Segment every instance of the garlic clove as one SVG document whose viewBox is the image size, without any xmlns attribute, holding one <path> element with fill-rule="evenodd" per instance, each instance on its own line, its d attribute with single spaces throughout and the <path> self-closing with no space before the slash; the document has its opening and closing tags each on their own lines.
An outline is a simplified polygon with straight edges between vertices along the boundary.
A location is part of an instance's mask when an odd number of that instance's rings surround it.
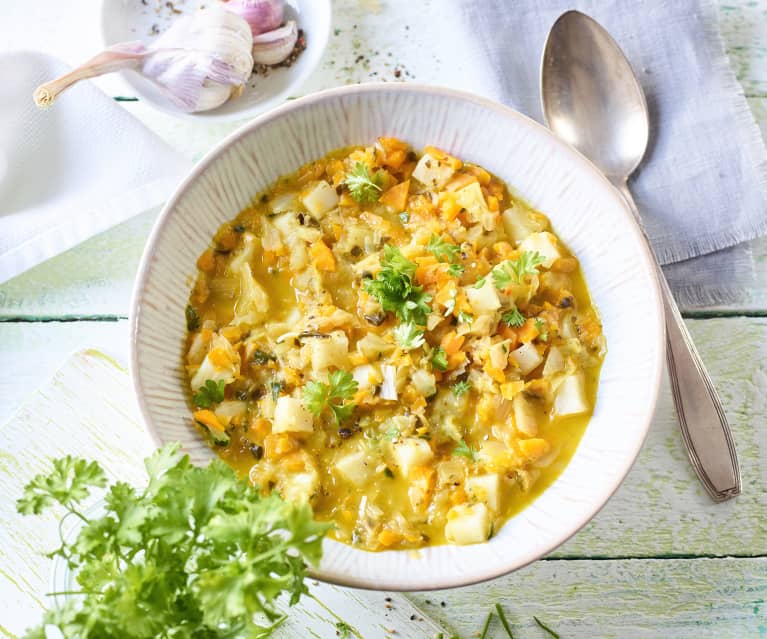
<svg viewBox="0 0 767 639">
<path fill-rule="evenodd" d="M 294 49 L 298 36 L 298 30 L 296 22 L 291 20 L 281 27 L 277 29 L 259 35 L 253 38 L 252 58 L 256 64 L 275 65 L 284 61 Z"/>
<path fill-rule="evenodd" d="M 235 13 L 245 19 L 248 23 L 254 36 L 277 29 L 283 23 L 284 15 L 284 0 L 225 0 L 226 4 L 224 5 L 226 9 Z"/>
</svg>

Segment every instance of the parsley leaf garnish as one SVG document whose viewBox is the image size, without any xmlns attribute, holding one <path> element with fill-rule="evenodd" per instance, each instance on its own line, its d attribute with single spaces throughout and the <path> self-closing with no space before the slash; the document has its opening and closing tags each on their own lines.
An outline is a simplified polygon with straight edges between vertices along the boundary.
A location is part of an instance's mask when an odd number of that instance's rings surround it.
<svg viewBox="0 0 767 639">
<path fill-rule="evenodd" d="M 452 263 L 454 264 L 450 264 L 447 270 L 448 274 L 454 277 L 459 278 L 465 272 L 465 268 L 462 264 L 456 263 Z"/>
<path fill-rule="evenodd" d="M 432 234 L 427 245 L 427 250 L 433 254 L 439 261 L 453 262 L 457 259 L 459 259 L 460 251 L 460 247 L 455 244 L 444 240 L 436 234 Z"/>
<path fill-rule="evenodd" d="M 452 387 L 452 391 L 455 396 L 459 397 L 463 395 L 468 392 L 471 388 L 471 383 L 465 380 L 463 380 L 455 383 Z"/>
<path fill-rule="evenodd" d="M 193 400 L 196 406 L 204 408 L 209 408 L 215 403 L 221 403 L 224 399 L 225 380 L 219 380 L 218 382 L 209 379 L 205 383 L 194 395 Z"/>
<path fill-rule="evenodd" d="M 548 326 L 545 321 L 539 318 L 535 318 L 535 326 L 539 333 L 540 339 L 545 342 L 548 341 L 549 334 L 548 331 Z"/>
<path fill-rule="evenodd" d="M 185 314 L 187 326 L 188 331 L 194 331 L 198 329 L 200 325 L 200 319 L 198 314 L 196 310 L 191 305 L 187 305 L 185 310 Z"/>
<path fill-rule="evenodd" d="M 433 352 L 431 359 L 432 367 L 440 371 L 444 371 L 447 370 L 448 364 L 447 355 L 444 349 L 440 347 L 436 347 Z"/>
<path fill-rule="evenodd" d="M 546 260 L 536 251 L 534 252 L 522 251 L 517 259 L 513 260 L 507 260 L 495 266 L 491 272 L 495 286 L 500 290 L 505 289 L 514 284 L 521 284 L 527 276 L 531 276 L 537 274 L 537 267 Z"/>
<path fill-rule="evenodd" d="M 473 462 L 477 462 L 477 454 L 475 449 L 467 444 L 465 440 L 461 440 L 456 446 L 453 451 L 453 455 L 463 456 L 468 458 Z"/>
<path fill-rule="evenodd" d="M 284 593 L 293 604 L 307 591 L 305 580 L 307 564 L 317 565 L 322 553 L 322 539 L 329 525 L 314 521 L 310 505 L 284 502 L 278 495 L 264 497 L 246 481 L 240 481 L 225 463 L 217 459 L 204 468 L 192 465 L 176 444 L 163 447 L 145 462 L 150 481 L 142 491 L 120 481 L 107 489 L 102 515 L 90 518 L 75 510 L 88 495 L 88 486 L 106 486 L 104 471 L 94 462 L 68 457 L 53 462 L 53 471 L 38 475 L 27 485 L 17 507 L 22 514 L 39 513 L 58 504 L 85 522 L 78 536 L 50 554 L 64 558 L 75 573 L 80 592 L 44 613 L 41 625 L 26 634 L 27 639 L 46 637 L 45 626 L 55 626 L 63 636 L 89 639 L 130 636 L 134 639 L 154 639 L 162 637 L 268 637 L 285 618 L 275 603 Z"/>
<path fill-rule="evenodd" d="M 414 323 L 409 322 L 401 324 L 394 328 L 393 333 L 398 344 L 405 350 L 411 350 L 419 347 L 424 344 L 424 331 L 418 329 Z"/>
<path fill-rule="evenodd" d="M 393 311 L 401 321 L 424 325 L 431 310 L 427 303 L 431 300 L 431 296 L 413 283 L 412 279 L 416 270 L 416 265 L 405 257 L 396 247 L 387 244 L 384 248 L 384 255 L 381 269 L 377 274 L 375 279 L 368 279 L 364 281 L 364 288 L 366 292 L 377 299 L 384 311 Z"/>
<path fill-rule="evenodd" d="M 255 364 L 260 365 L 264 365 L 271 361 L 276 361 L 277 358 L 272 354 L 266 352 L 259 349 L 256 349 L 253 353 L 252 359 Z"/>
<path fill-rule="evenodd" d="M 378 200 L 379 195 L 382 190 L 381 184 L 382 180 L 378 172 L 371 175 L 367 166 L 361 162 L 356 162 L 352 171 L 346 174 L 344 184 L 348 187 L 350 196 L 358 202 L 374 202 Z"/>
<path fill-rule="evenodd" d="M 348 371 L 333 371 L 329 375 L 327 384 L 317 381 L 309 381 L 303 389 L 303 401 L 306 408 L 316 416 L 320 416 L 326 406 L 331 410 L 338 425 L 350 417 L 355 407 L 355 402 L 344 402 L 351 399 L 358 389 L 358 383 Z"/>
<path fill-rule="evenodd" d="M 520 327 L 525 323 L 526 319 L 520 312 L 517 308 L 513 309 L 502 314 L 502 321 L 509 326 L 516 328 Z"/>
<path fill-rule="evenodd" d="M 464 323 L 471 325 L 474 320 L 474 316 L 471 314 L 464 311 L 459 311 L 457 318 L 459 322 Z"/>
<path fill-rule="evenodd" d="M 486 280 L 486 276 L 480 276 L 476 281 L 474 285 L 473 284 L 473 288 L 477 289 L 481 289 L 485 284 Z"/>
</svg>

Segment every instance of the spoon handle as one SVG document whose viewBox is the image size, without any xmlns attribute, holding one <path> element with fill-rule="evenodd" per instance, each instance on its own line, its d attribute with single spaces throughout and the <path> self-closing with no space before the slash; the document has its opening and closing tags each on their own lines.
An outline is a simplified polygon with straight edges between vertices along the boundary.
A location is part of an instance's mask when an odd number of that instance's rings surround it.
<svg viewBox="0 0 767 639">
<path fill-rule="evenodd" d="M 668 370 L 678 419 L 686 449 L 692 465 L 709 495 L 714 501 L 721 502 L 736 496 L 741 493 L 741 480 L 738 460 L 731 431 L 720 399 L 688 331 L 660 266 L 656 260 L 656 268 L 665 308 Z M 631 209 L 649 246 L 649 242 L 641 222 L 636 205 L 625 182 L 616 185 Z"/>
</svg>

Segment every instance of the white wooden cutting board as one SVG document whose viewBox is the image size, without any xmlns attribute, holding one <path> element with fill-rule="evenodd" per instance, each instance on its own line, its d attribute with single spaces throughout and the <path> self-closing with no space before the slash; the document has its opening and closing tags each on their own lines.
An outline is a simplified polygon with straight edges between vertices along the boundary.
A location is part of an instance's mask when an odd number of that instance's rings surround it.
<svg viewBox="0 0 767 639">
<path fill-rule="evenodd" d="M 132 388 L 126 369 L 117 361 L 98 351 L 88 350 L 72 355 L 54 377 L 28 399 L 11 419 L 0 428 L 0 588 L 0 637 L 16 638 L 27 628 L 38 623 L 43 610 L 50 602 L 44 593 L 50 591 L 52 561 L 42 555 L 56 546 L 58 537 L 56 516 L 22 517 L 16 513 L 15 504 L 25 483 L 36 474 L 49 468 L 51 459 L 68 454 L 98 460 L 112 480 L 119 479 L 139 485 L 145 482 L 143 459 L 152 452 L 152 445 L 140 424 Z M 310 589 L 315 599 L 307 598 L 291 610 L 287 623 L 275 634 L 276 639 L 314 638 L 335 639 L 339 636 L 337 624 L 342 621 L 351 626 L 355 639 L 433 639 L 443 630 L 403 596 L 390 593 L 354 590 L 312 582 Z"/>
</svg>

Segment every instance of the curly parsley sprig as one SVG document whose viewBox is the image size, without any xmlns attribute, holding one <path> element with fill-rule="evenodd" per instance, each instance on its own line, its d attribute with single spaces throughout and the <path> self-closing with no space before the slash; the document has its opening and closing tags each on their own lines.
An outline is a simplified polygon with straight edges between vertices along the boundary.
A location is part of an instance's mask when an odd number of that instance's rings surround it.
<svg viewBox="0 0 767 639">
<path fill-rule="evenodd" d="M 307 409 L 316 416 L 321 415 L 325 407 L 329 408 L 332 412 L 337 425 L 339 425 L 351 416 L 356 405 L 354 402 L 350 402 L 358 388 L 358 383 L 348 371 L 334 371 L 329 374 L 327 384 L 317 381 L 309 381 L 303 389 L 303 402 Z"/>
<path fill-rule="evenodd" d="M 347 186 L 349 193 L 353 199 L 360 203 L 377 201 L 382 190 L 381 181 L 382 183 L 381 175 L 377 172 L 371 175 L 367 165 L 361 162 L 356 162 L 352 170 L 347 173 L 343 183 Z"/>
<path fill-rule="evenodd" d="M 384 311 L 394 312 L 401 321 L 424 325 L 426 321 L 426 316 L 432 311 L 428 304 L 432 299 L 431 295 L 423 291 L 421 287 L 414 284 L 413 279 L 416 269 L 416 264 L 407 259 L 397 247 L 387 244 L 384 248 L 384 255 L 381 263 L 382 267 L 374 279 L 365 279 L 364 288 L 367 293 L 377 299 Z"/>
<path fill-rule="evenodd" d="M 314 521 L 310 506 L 285 502 L 278 496 L 263 497 L 219 459 L 204 467 L 193 466 L 176 444 L 166 446 L 144 461 L 150 480 L 142 491 L 120 481 L 107 488 L 102 516 L 90 519 L 79 513 L 85 524 L 76 538 L 51 554 L 64 557 L 75 572 L 81 592 L 45 612 L 40 626 L 27 632 L 23 639 L 45 639 L 45 626 L 56 626 L 64 636 L 82 639 L 104 639 L 129 636 L 135 639 L 180 637 L 214 639 L 254 637 L 268 637 L 285 618 L 275 602 L 285 592 L 293 605 L 307 590 L 305 580 L 307 564 L 317 564 L 322 554 L 321 542 L 329 525 Z M 38 514 L 58 504 L 71 512 L 89 495 L 91 489 L 106 486 L 104 472 L 96 463 L 68 457 L 53 462 L 53 471 L 36 476 L 25 488 L 16 508 L 23 514 Z"/>
<path fill-rule="evenodd" d="M 545 258 L 537 252 L 522 251 L 517 259 L 511 260 L 506 260 L 495 266 L 491 272 L 495 286 L 500 290 L 506 289 L 512 285 L 524 283 L 525 279 L 538 273 L 537 267 L 545 261 Z"/>
</svg>

